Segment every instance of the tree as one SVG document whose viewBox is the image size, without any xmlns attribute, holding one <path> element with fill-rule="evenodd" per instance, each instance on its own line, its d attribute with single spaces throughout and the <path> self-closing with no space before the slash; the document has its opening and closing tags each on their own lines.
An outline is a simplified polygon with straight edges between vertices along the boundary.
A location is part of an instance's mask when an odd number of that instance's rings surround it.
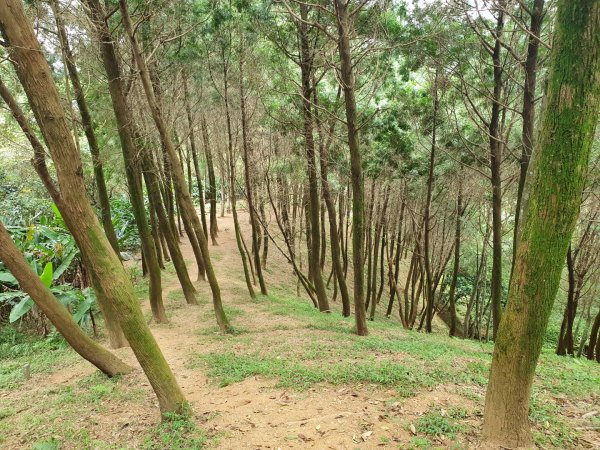
<svg viewBox="0 0 600 450">
<path fill-rule="evenodd" d="M 145 321 L 132 285 L 119 259 L 113 250 L 97 219 L 87 198 L 82 175 L 82 165 L 79 153 L 73 141 L 52 75 L 30 22 L 27 18 L 20 0 L 8 0 L 0 4 L 0 24 L 13 64 L 54 162 L 56 170 L 61 199 L 60 206 L 63 217 L 95 279 L 94 287 L 98 293 L 111 301 L 122 329 L 157 396 L 162 413 L 184 412 L 188 406 L 172 372 Z"/>
<path fill-rule="evenodd" d="M 590 152 L 600 108 L 600 2 L 596 0 L 560 1 L 558 4 L 546 95 L 525 190 L 525 200 L 513 276 L 510 284 L 507 307 L 498 332 L 486 396 L 483 436 L 486 441 L 506 447 L 531 446 L 532 439 L 528 418 L 529 403 L 534 373 L 559 282 L 566 254 L 576 222 L 588 168 Z"/>
<path fill-rule="evenodd" d="M 363 265 L 364 245 L 364 191 L 362 171 L 362 159 L 359 146 L 358 134 L 357 109 L 354 90 L 354 79 L 352 57 L 350 48 L 351 16 L 348 3 L 343 0 L 335 0 L 335 6 L 338 34 L 338 48 L 341 66 L 340 76 L 344 97 L 346 116 L 346 122 L 351 165 L 352 203 L 352 222 L 353 226 L 352 249 L 354 276 L 354 303 L 357 334 L 363 336 L 368 334 L 364 296 L 364 269 Z"/>
</svg>

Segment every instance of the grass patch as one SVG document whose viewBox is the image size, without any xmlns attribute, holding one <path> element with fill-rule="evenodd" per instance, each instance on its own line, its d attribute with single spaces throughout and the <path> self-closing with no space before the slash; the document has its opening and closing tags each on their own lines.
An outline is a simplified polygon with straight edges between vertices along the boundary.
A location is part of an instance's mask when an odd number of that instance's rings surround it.
<svg viewBox="0 0 600 450">
<path fill-rule="evenodd" d="M 357 361 L 327 362 L 321 361 L 320 365 L 307 365 L 280 357 L 264 356 L 258 354 L 250 355 L 237 355 L 233 353 L 214 353 L 200 357 L 207 367 L 209 376 L 216 379 L 222 387 L 241 381 L 249 377 L 258 375 L 271 378 L 278 378 L 277 386 L 293 389 L 303 390 L 317 383 L 325 382 L 336 385 L 345 384 L 366 383 L 382 385 L 393 385 L 402 396 L 413 396 L 420 388 L 433 386 L 436 382 L 432 378 L 409 367 L 392 361 L 381 361 L 371 360 Z"/>
<path fill-rule="evenodd" d="M 446 411 L 439 409 L 434 409 L 419 417 L 416 423 L 416 428 L 418 432 L 431 436 L 436 437 L 455 439 L 457 434 L 464 428 L 456 422 L 458 417 L 463 418 L 466 416 L 466 412 L 459 410 L 446 412 Z"/>
<path fill-rule="evenodd" d="M 150 434 L 145 438 L 141 448 L 144 450 L 199 450 L 205 448 L 208 443 L 208 439 L 204 431 L 197 427 L 189 417 L 171 414 L 167 418 L 150 430 Z"/>
<path fill-rule="evenodd" d="M 59 365 L 65 365 L 75 360 L 78 356 L 68 345 L 58 333 L 53 333 L 42 339 L 38 336 L 29 335 L 18 331 L 13 326 L 5 326 L 0 331 L 0 390 L 13 389 L 27 382 L 23 375 L 23 367 L 29 363 L 31 375 L 42 373 L 50 373 Z"/>
</svg>

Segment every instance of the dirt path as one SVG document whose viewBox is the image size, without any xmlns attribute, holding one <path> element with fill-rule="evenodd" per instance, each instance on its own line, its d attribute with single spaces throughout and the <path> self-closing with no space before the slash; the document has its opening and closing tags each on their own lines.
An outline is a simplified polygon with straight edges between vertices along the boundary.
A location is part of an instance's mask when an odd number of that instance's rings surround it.
<svg viewBox="0 0 600 450">
<path fill-rule="evenodd" d="M 316 387 L 303 392 L 290 392 L 274 387 L 275 381 L 253 377 L 223 388 L 212 383 L 197 369 L 189 369 L 190 353 L 205 354 L 219 349 L 219 342 L 203 342 L 202 334 L 215 328 L 208 283 L 198 283 L 200 307 L 189 307 L 180 301 L 177 309 L 172 310 L 171 324 L 167 326 L 153 326 L 152 330 L 176 375 L 202 426 L 219 435 L 219 448 L 226 449 L 329 448 L 333 449 L 380 448 L 386 442 L 407 442 L 410 438 L 410 432 L 394 423 L 394 414 L 418 415 L 427 409 L 429 401 L 447 405 L 455 400 L 452 394 L 440 391 L 405 404 L 402 410 L 396 405 L 389 406 L 386 400 L 395 396 L 398 392 L 381 390 L 374 401 L 373 388 Z M 232 217 L 219 218 L 219 245 L 210 249 L 225 303 L 244 312 L 232 320 L 235 326 L 242 326 L 246 329 L 261 330 L 261 340 L 266 342 L 301 325 L 295 318 L 273 315 L 257 309 L 251 302 L 246 290 L 241 263 L 234 236 Z M 287 289 L 294 290 L 293 277 L 287 266 L 275 249 L 271 249 L 270 265 L 277 268 L 267 275 L 269 285 L 284 285 Z M 186 242 L 183 246 L 184 255 L 195 278 L 192 249 Z M 165 284 L 165 300 L 169 292 L 179 288 L 176 278 L 172 276 Z M 246 215 L 241 215 L 241 222 L 245 235 L 249 234 Z"/>
</svg>

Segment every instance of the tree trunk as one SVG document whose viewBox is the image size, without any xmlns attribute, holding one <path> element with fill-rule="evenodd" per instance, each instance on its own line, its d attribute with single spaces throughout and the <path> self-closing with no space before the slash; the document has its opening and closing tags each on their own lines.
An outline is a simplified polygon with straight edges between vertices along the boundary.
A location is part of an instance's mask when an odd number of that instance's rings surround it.
<svg viewBox="0 0 600 450">
<path fill-rule="evenodd" d="M 505 0 L 501 0 L 497 13 L 498 14 L 496 26 L 494 33 L 495 42 L 492 55 L 494 84 L 491 115 L 489 125 L 490 159 L 492 194 L 492 267 L 491 294 L 493 329 L 493 336 L 495 340 L 502 313 L 502 191 L 501 182 L 502 143 L 500 134 L 501 96 L 503 88 L 503 71 L 501 58 L 502 40 L 502 34 L 504 30 L 504 10 Z"/>
<path fill-rule="evenodd" d="M 506 311 L 497 335 L 485 404 L 483 435 L 487 442 L 509 448 L 532 445 L 532 439 L 528 417 L 529 403 L 534 373 L 543 342 L 543 338 L 558 287 L 566 253 L 576 224 L 589 164 L 589 158 L 600 106 L 600 3 L 596 0 L 560 0 L 557 5 L 556 23 L 549 68 L 547 90 L 532 161 L 526 182 L 524 206 L 514 271 L 517 275 L 511 280 Z"/>
<path fill-rule="evenodd" d="M 194 128 L 194 125 L 191 111 L 187 86 L 187 79 L 184 77 L 183 81 L 187 119 L 188 121 L 189 132 L 190 150 L 192 156 L 195 176 L 197 185 L 200 209 L 200 213 L 204 234 L 208 237 L 208 229 L 206 221 L 206 216 L 204 195 L 204 191 L 201 179 L 198 154 L 196 147 Z M 189 152 L 188 155 L 188 178 L 190 185 L 190 194 L 192 191 L 191 187 L 192 179 L 189 163 Z M 213 246 L 215 242 L 213 238 Z"/>
<path fill-rule="evenodd" d="M 164 237 L 170 253 L 181 286 L 185 297 L 188 304 L 197 304 L 196 295 L 196 290 L 191 281 L 189 275 L 176 235 L 176 231 L 172 230 L 166 213 L 161 200 L 159 187 L 160 183 L 155 169 L 153 160 L 148 148 L 143 148 L 142 162 L 148 195 L 151 206 L 157 217 L 158 226 Z"/>
<path fill-rule="evenodd" d="M 600 339 L 598 339 L 600 330 L 600 309 L 594 320 L 590 334 L 589 343 L 586 356 L 589 360 L 594 360 L 594 353 L 596 356 L 596 360 L 600 363 Z"/>
<path fill-rule="evenodd" d="M 363 256 L 364 234 L 364 189 L 362 175 L 362 164 L 358 138 L 358 129 L 357 110 L 354 90 L 355 84 L 350 48 L 350 20 L 348 10 L 348 4 L 343 0 L 335 0 L 335 6 L 339 39 L 338 44 L 341 66 L 341 82 L 344 93 L 348 139 L 350 154 L 352 190 L 352 215 L 353 233 L 352 240 L 354 275 L 354 296 L 356 327 L 357 334 L 363 336 L 368 334 L 364 296 L 364 279 Z"/>
<path fill-rule="evenodd" d="M 259 226 L 256 207 L 254 206 L 253 187 L 251 182 L 250 165 L 250 157 L 251 147 L 250 138 L 248 135 L 248 125 L 245 99 L 244 82 L 244 55 L 242 51 L 239 58 L 240 82 L 240 101 L 242 134 L 243 159 L 244 167 L 244 175 L 248 208 L 251 227 L 252 241 L 252 253 L 255 271 L 259 284 L 262 295 L 268 295 L 266 284 L 264 278 L 260 259 Z M 240 48 L 243 50 L 243 41 Z"/>
<path fill-rule="evenodd" d="M 516 245 L 518 241 L 518 232 L 522 206 L 522 196 L 534 140 L 535 110 L 535 101 L 536 93 L 538 56 L 541 30 L 544 14 L 544 8 L 545 0 L 534 0 L 531 10 L 529 33 L 529 39 L 526 60 L 524 66 L 524 75 L 525 77 L 523 95 L 522 120 L 522 150 L 520 162 L 520 170 L 516 203 L 513 238 L 513 264 L 511 267 L 511 278 L 514 265 L 514 259 L 516 255 Z"/>
<path fill-rule="evenodd" d="M 300 48 L 301 87 L 302 91 L 303 137 L 307 168 L 308 188 L 307 217 L 307 229 L 310 228 L 310 245 L 308 255 L 308 263 L 310 278 L 314 287 L 320 312 L 329 312 L 329 305 L 326 289 L 323 279 L 320 261 L 321 248 L 320 209 L 320 201 L 313 132 L 314 127 L 311 100 L 313 87 L 311 83 L 313 72 L 313 62 L 308 33 L 308 26 L 306 22 L 308 15 L 308 6 L 301 3 L 300 8 L 301 21 L 298 25 Z"/>
<path fill-rule="evenodd" d="M 462 201 L 462 179 L 459 179 L 459 183 L 457 199 L 455 236 L 454 263 L 451 283 L 450 286 L 449 297 L 450 321 L 449 334 L 451 337 L 456 335 L 457 320 L 456 311 L 456 295 L 455 295 L 460 265 L 460 253 L 461 235 L 462 215 L 464 211 Z"/>
<path fill-rule="evenodd" d="M 122 148 L 131 203 L 141 242 L 144 261 L 150 280 L 149 297 L 154 320 L 158 323 L 168 323 L 162 299 L 162 292 L 161 273 L 154 244 L 147 221 L 143 195 L 141 175 L 141 166 L 139 158 L 139 149 L 136 144 L 133 128 L 133 117 L 126 101 L 121 79 L 121 73 L 114 45 L 107 26 L 102 27 L 96 26 L 96 31 L 100 39 L 100 48 L 103 62 L 108 78 L 110 95 L 117 124 Z"/>
<path fill-rule="evenodd" d="M 432 324 L 434 309 L 433 274 L 432 275 L 431 261 L 432 260 L 430 239 L 431 235 L 431 206 L 434 177 L 434 171 L 436 147 L 437 118 L 439 105 L 438 98 L 438 70 L 436 69 L 433 88 L 433 108 L 432 141 L 429 163 L 429 168 L 427 184 L 427 191 L 424 215 L 424 265 L 426 277 L 425 283 L 426 311 L 426 321 L 425 325 L 427 334 L 432 332 Z"/>
<path fill-rule="evenodd" d="M 204 116 L 202 116 L 201 125 L 208 175 L 209 182 L 206 188 L 207 199 L 210 201 L 210 232 L 212 245 L 218 245 L 216 238 L 218 234 L 216 197 L 216 181 L 213 162 L 212 153 L 210 146 L 207 124 Z"/>
<path fill-rule="evenodd" d="M 157 396 L 162 413 L 184 412 L 187 404 L 173 374 L 146 323 L 131 283 L 119 259 L 112 249 L 87 199 L 82 174 L 82 162 L 71 135 L 55 84 L 49 67 L 19 0 L 7 0 L 0 3 L 0 21 L 18 77 L 25 90 L 32 110 L 53 158 L 63 202 L 61 212 L 96 280 L 95 286 L 101 294 L 110 300 L 116 312 L 120 325 Z M 86 3 L 98 12 L 102 11 L 95 0 L 90 0 Z M 94 15 L 94 22 L 103 21 L 104 14 Z"/>
</svg>

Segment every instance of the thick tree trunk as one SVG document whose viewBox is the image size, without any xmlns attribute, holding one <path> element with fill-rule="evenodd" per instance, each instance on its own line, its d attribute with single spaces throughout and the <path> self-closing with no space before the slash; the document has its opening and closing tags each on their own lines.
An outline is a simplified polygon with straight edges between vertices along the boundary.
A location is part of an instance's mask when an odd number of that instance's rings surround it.
<svg viewBox="0 0 600 450">
<path fill-rule="evenodd" d="M 558 0 L 554 40 L 550 60 L 547 91 L 532 160 L 526 183 L 524 206 L 514 271 L 509 290 L 507 307 L 497 335 L 485 404 L 483 436 L 488 442 L 510 448 L 531 445 L 532 439 L 528 417 L 529 404 L 534 373 L 541 348 L 545 331 L 559 284 L 564 261 L 577 219 L 589 164 L 589 156 L 598 118 L 600 103 L 600 2 L 596 0 Z"/>
<path fill-rule="evenodd" d="M 77 353 L 95 366 L 109 377 L 130 372 L 132 368 L 103 347 L 87 336 L 75 322 L 69 312 L 43 283 L 33 271 L 12 240 L 4 225 L 0 221 L 0 258 L 19 283 L 20 287 L 29 295 L 36 305 Z"/>
<path fill-rule="evenodd" d="M 31 25 L 26 17 L 20 0 L 7 0 L 0 3 L 0 24 L 19 78 L 29 99 L 29 103 L 52 156 L 63 200 L 61 212 L 96 280 L 95 286 L 101 294 L 110 300 L 116 312 L 121 326 L 136 356 L 156 393 L 162 413 L 185 411 L 187 404 L 173 374 L 146 323 L 131 283 L 119 259 L 112 249 L 87 199 L 82 174 L 82 161 L 72 138 L 52 75 Z M 91 0 L 87 3 L 94 8 L 99 6 L 97 1 Z M 93 16 L 96 20 L 105 18 L 102 14 Z"/>
<path fill-rule="evenodd" d="M 352 240 L 354 276 L 354 299 L 356 326 L 357 334 L 363 336 L 368 334 L 364 296 L 364 279 L 363 256 L 364 234 L 364 190 L 362 172 L 362 164 L 358 138 L 358 126 L 356 102 L 354 93 L 355 83 L 350 48 L 350 20 L 348 10 L 348 4 L 343 0 L 335 0 L 335 4 L 338 33 L 338 44 L 341 66 L 341 82 L 344 93 L 348 139 L 350 154 L 352 190 L 352 213 L 353 233 Z"/>
<path fill-rule="evenodd" d="M 199 244 L 204 260 L 207 278 L 212 292 L 214 309 L 217 322 L 221 331 L 227 332 L 231 329 L 222 304 L 220 289 L 211 261 L 206 236 L 203 231 L 202 225 L 194 208 L 190 193 L 186 186 L 184 174 L 178 161 L 175 149 L 166 127 L 161 108 L 155 97 L 148 69 L 135 35 L 129 14 L 126 0 L 120 0 L 119 4 L 123 19 L 123 23 L 130 41 L 150 110 L 161 139 L 170 161 L 176 188 L 176 192 L 184 221 L 192 227 Z"/>
<path fill-rule="evenodd" d="M 54 202 L 60 210 L 64 209 L 64 202 L 58 189 L 52 179 L 45 161 L 45 151 L 44 147 L 31 129 L 25 116 L 19 105 L 10 93 L 2 81 L 0 79 L 0 95 L 9 107 L 13 116 L 26 136 L 32 146 L 34 153 L 32 163 L 35 169 Z M 117 315 L 109 300 L 103 296 L 100 290 L 96 289 L 98 304 L 104 316 L 104 320 L 111 348 L 119 348 L 127 346 L 127 341 L 118 321 Z M 87 264 L 88 273 L 92 273 L 89 262 L 86 262 L 85 255 L 83 255 L 84 265 Z M 94 284 L 97 280 L 91 275 L 91 279 Z M 64 222 L 68 222 L 69 218 L 67 217 Z"/>
</svg>

